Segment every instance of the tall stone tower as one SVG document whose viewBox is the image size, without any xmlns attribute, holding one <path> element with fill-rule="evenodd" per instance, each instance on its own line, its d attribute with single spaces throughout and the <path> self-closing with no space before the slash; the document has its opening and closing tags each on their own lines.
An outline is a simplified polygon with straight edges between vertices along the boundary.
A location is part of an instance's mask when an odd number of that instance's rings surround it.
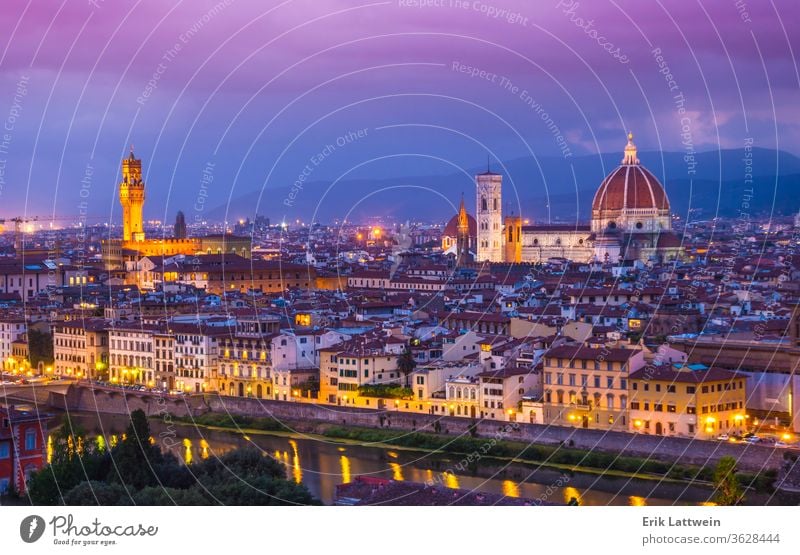
<svg viewBox="0 0 800 555">
<path fill-rule="evenodd" d="M 456 264 L 459 266 L 472 263 L 473 257 L 470 248 L 470 239 L 469 218 L 465 207 L 463 195 L 462 195 L 460 207 L 458 215 L 457 236 L 457 247 Z"/>
<path fill-rule="evenodd" d="M 187 235 L 187 230 L 184 213 L 181 211 L 177 211 L 176 218 L 174 226 L 174 237 L 177 239 L 186 239 Z"/>
<path fill-rule="evenodd" d="M 122 161 L 122 178 L 119 189 L 119 194 L 123 215 L 123 241 L 143 242 L 145 237 L 143 225 L 143 206 L 145 198 L 144 184 L 141 172 L 141 160 L 135 158 L 132 148 L 130 155 Z"/>
<path fill-rule="evenodd" d="M 504 260 L 503 242 L 502 197 L 502 175 L 491 172 L 487 163 L 487 171 L 476 176 L 476 186 L 477 198 L 476 211 L 478 227 L 478 234 L 477 257 L 479 262 L 485 261 L 500 262 Z"/>
</svg>

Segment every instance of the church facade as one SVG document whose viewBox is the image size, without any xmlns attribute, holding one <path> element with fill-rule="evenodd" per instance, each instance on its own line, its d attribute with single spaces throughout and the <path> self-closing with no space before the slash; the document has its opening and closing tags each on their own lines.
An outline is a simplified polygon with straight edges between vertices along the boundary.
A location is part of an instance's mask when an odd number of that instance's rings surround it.
<svg viewBox="0 0 800 555">
<path fill-rule="evenodd" d="M 522 216 L 511 215 L 502 217 L 502 176 L 489 171 L 476 175 L 477 262 L 544 262 L 552 258 L 563 258 L 578 262 L 618 263 L 636 261 L 667 261 L 679 259 L 683 252 L 680 240 L 672 230 L 670 207 L 666 192 L 656 177 L 640 163 L 632 137 L 629 133 L 621 164 L 602 181 L 593 199 L 590 224 L 543 224 L 525 225 Z"/>
</svg>

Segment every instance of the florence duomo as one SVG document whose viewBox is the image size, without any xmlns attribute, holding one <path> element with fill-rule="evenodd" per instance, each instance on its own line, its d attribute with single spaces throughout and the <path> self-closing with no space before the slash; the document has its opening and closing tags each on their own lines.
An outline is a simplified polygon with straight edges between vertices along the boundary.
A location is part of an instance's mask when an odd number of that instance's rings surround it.
<svg viewBox="0 0 800 555">
<path fill-rule="evenodd" d="M 0 6 L 0 201 L 0 495 L 2 555 L 48 552 L 49 546 L 120 547 L 122 553 L 195 551 L 215 554 L 250 550 L 294 552 L 494 552 L 565 549 L 603 553 L 631 545 L 646 553 L 737 553 L 736 543 L 782 555 L 798 552 L 797 513 L 780 507 L 800 507 L 800 94 L 800 0 L 753 1 L 519 0 L 4 0 Z M 416 505 L 428 515 L 400 540 L 386 517 Z M 257 532 L 220 534 L 195 526 L 204 514 L 214 529 Z"/>
<path fill-rule="evenodd" d="M 553 258 L 563 258 L 577 262 L 623 263 L 655 261 L 664 262 L 679 260 L 683 252 L 680 239 L 672 232 L 670 205 L 664 188 L 656 177 L 640 163 L 632 133 L 628 133 L 621 164 L 604 178 L 597 189 L 592 203 L 590 224 L 524 224 L 523 216 L 502 214 L 502 175 L 492 172 L 490 168 L 476 176 L 476 219 L 477 225 L 476 262 L 538 263 Z"/>
</svg>

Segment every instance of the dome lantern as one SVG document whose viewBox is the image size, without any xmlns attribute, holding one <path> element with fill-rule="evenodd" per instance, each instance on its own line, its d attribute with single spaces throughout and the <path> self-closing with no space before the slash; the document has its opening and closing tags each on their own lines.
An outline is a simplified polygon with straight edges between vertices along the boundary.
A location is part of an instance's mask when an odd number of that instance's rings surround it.
<svg viewBox="0 0 800 555">
<path fill-rule="evenodd" d="M 622 165 L 634 165 L 639 164 L 639 160 L 637 156 L 637 149 L 633 141 L 633 134 L 629 132 L 628 135 L 628 141 L 626 146 L 624 150 L 624 157 L 622 161 Z"/>
</svg>

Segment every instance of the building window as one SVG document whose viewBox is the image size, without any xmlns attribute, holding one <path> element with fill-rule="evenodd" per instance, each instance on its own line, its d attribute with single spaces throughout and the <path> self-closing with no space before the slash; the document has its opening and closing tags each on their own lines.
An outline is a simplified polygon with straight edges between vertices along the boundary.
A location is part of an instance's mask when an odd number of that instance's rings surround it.
<svg viewBox="0 0 800 555">
<path fill-rule="evenodd" d="M 36 449 L 37 443 L 36 438 L 36 434 L 35 430 L 28 430 L 25 435 L 25 450 L 32 450 Z"/>
<path fill-rule="evenodd" d="M 10 457 L 10 448 L 9 443 L 5 442 L 4 443 L 0 443 L 0 459 L 6 459 Z"/>
</svg>

